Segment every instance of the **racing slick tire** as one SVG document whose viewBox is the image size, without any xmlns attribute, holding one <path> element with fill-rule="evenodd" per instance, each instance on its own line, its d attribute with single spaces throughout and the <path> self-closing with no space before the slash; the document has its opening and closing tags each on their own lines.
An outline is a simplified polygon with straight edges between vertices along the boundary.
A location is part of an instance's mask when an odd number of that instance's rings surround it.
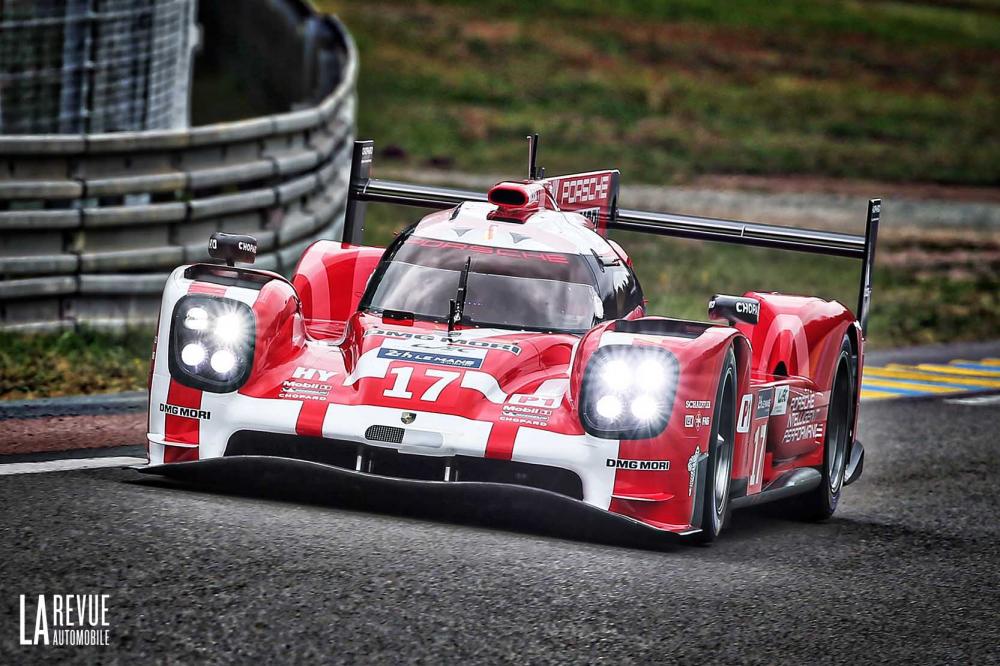
<svg viewBox="0 0 1000 666">
<path fill-rule="evenodd" d="M 844 481 L 854 413 L 855 380 L 852 368 L 852 349 L 850 339 L 845 334 L 838 358 L 829 404 L 823 455 L 822 480 L 819 486 L 808 493 L 790 500 L 794 516 L 802 520 L 815 521 L 824 520 L 832 516 L 838 505 Z"/>
<path fill-rule="evenodd" d="M 728 520 L 730 509 L 729 498 L 736 427 L 737 393 L 737 367 L 734 351 L 730 348 L 726 353 L 718 386 L 710 436 L 706 482 L 703 486 L 701 531 L 695 535 L 695 540 L 702 543 L 714 541 Z"/>
</svg>

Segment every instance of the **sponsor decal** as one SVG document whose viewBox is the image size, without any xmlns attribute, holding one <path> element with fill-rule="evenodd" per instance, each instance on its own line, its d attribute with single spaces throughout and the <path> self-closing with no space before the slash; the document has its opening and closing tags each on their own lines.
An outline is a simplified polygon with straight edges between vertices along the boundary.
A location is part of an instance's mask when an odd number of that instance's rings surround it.
<svg viewBox="0 0 1000 666">
<path fill-rule="evenodd" d="M 737 426 L 737 433 L 748 433 L 751 421 L 753 399 L 753 395 L 747 394 L 743 396 L 742 395 Z"/>
<path fill-rule="evenodd" d="M 698 469 L 698 464 L 700 461 L 702 456 L 699 444 L 687 463 L 687 468 L 689 475 L 689 482 L 688 493 L 690 497 L 693 493 L 694 487 Z"/>
<path fill-rule="evenodd" d="M 670 469 L 670 460 L 642 460 L 626 459 L 608 458 L 605 465 L 610 468 L 639 471 L 666 471 Z"/>
<path fill-rule="evenodd" d="M 699 429 L 704 426 L 706 427 L 710 425 L 711 421 L 710 416 L 699 413 L 697 414 L 686 414 L 684 418 L 684 426 L 688 428 L 694 428 Z"/>
<path fill-rule="evenodd" d="M 378 358 L 419 363 L 471 369 L 479 369 L 482 365 L 484 359 L 467 357 L 455 354 L 448 354 L 382 347 L 377 354 Z"/>
<path fill-rule="evenodd" d="M 545 408 L 546 409 L 557 409 L 561 401 L 561 397 L 557 397 L 531 394 L 513 394 L 508 398 L 508 403 L 512 405 L 521 405 Z"/>
<path fill-rule="evenodd" d="M 243 241 L 239 241 L 237 245 L 239 250 L 248 252 L 252 253 L 256 255 L 257 251 L 257 245 Z"/>
<path fill-rule="evenodd" d="M 737 300 L 735 306 L 737 314 L 748 314 L 755 317 L 759 315 L 759 303 L 751 300 Z"/>
<path fill-rule="evenodd" d="M 753 445 L 752 464 L 748 483 L 751 488 L 755 488 L 760 485 L 762 481 L 765 452 L 766 447 L 768 423 L 765 420 L 755 431 L 753 437 Z"/>
<path fill-rule="evenodd" d="M 608 194 L 611 178 L 610 174 L 605 174 L 601 176 L 592 176 L 560 181 L 559 202 L 566 204 L 583 203 L 605 199 Z"/>
<path fill-rule="evenodd" d="M 580 209 L 574 212 L 583 216 L 587 218 L 590 222 L 596 226 L 599 222 L 600 208 L 595 207 L 593 208 Z"/>
<path fill-rule="evenodd" d="M 503 405 L 499 419 L 500 421 L 516 423 L 525 425 L 548 426 L 553 410 L 547 408 L 528 405 L 506 403 L 508 404 Z"/>
<path fill-rule="evenodd" d="M 184 407 L 167 403 L 160 403 L 159 408 L 160 412 L 170 415 L 201 420 L 211 420 L 211 414 L 209 411 L 194 408 Z"/>
<path fill-rule="evenodd" d="M 704 400 L 698 401 L 693 400 L 689 400 L 685 402 L 685 408 L 690 409 L 711 409 L 712 405 L 711 401 Z"/>
<path fill-rule="evenodd" d="M 515 344 L 472 339 L 466 340 L 461 339 L 459 334 L 451 338 L 444 336 L 432 334 L 412 333 L 379 328 L 373 328 L 365 331 L 365 336 L 376 335 L 392 339 L 413 341 L 411 347 L 439 349 L 447 349 L 457 347 L 465 347 L 479 349 L 504 351 L 517 355 L 521 354 L 521 348 Z"/>
<path fill-rule="evenodd" d="M 810 392 L 792 397 L 789 403 L 791 411 L 788 418 L 785 432 L 782 439 L 784 443 L 820 438 L 823 434 L 823 423 L 817 422 L 825 408 L 816 406 L 816 393 Z"/>
<path fill-rule="evenodd" d="M 329 380 L 338 373 L 334 371 L 328 371 L 315 368 L 298 366 L 293 373 L 293 377 L 283 381 L 280 390 L 278 397 L 283 399 L 302 400 L 314 400 L 321 401 L 326 400 L 332 386 L 321 382 Z M 320 382 L 310 381 L 315 379 L 321 380 Z"/>
<path fill-rule="evenodd" d="M 785 386 L 776 387 L 774 401 L 771 413 L 773 415 L 784 415 L 787 410 L 789 394 L 789 388 L 786 384 Z"/>
<path fill-rule="evenodd" d="M 754 419 L 766 418 L 771 413 L 774 396 L 774 391 L 772 388 L 768 388 L 761 391 L 758 395 L 758 401 Z"/>
<path fill-rule="evenodd" d="M 331 386 L 327 384 L 308 382 L 303 382 L 292 380 L 285 380 L 282 385 L 284 391 L 295 391 L 319 393 L 320 392 L 324 393 L 324 394 L 330 390 Z"/>
<path fill-rule="evenodd" d="M 23 646 L 108 646 L 110 642 L 110 625 L 108 621 L 108 594 L 39 594 L 34 601 L 33 614 L 28 597 L 22 594 L 20 598 L 20 625 L 19 644 Z"/>
<path fill-rule="evenodd" d="M 335 371 L 328 371 L 315 368 L 298 366 L 293 372 L 292 378 L 295 379 L 312 380 L 317 379 L 324 382 L 329 380 L 338 373 Z"/>
<path fill-rule="evenodd" d="M 783 439 L 783 443 L 787 443 L 792 442 L 820 438 L 823 434 L 823 423 L 811 423 L 786 429 Z"/>
<path fill-rule="evenodd" d="M 283 399 L 304 400 L 315 400 L 319 401 L 326 400 L 329 394 L 329 390 L 324 390 L 283 386 L 278 397 Z"/>
<path fill-rule="evenodd" d="M 287 388 L 283 390 L 281 395 L 285 397 L 290 397 L 294 395 L 311 396 L 317 396 L 324 397 L 328 395 L 328 391 L 321 391 L 306 389 L 301 389 Z"/>
</svg>

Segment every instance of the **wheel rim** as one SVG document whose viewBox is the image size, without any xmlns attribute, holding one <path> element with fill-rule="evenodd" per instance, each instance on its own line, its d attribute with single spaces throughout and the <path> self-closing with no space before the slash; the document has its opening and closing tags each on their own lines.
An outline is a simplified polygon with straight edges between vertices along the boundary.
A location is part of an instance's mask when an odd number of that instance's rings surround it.
<svg viewBox="0 0 1000 666">
<path fill-rule="evenodd" d="M 720 517 L 724 512 L 728 497 L 728 490 L 731 466 L 730 449 L 727 445 L 726 439 L 720 433 L 717 437 L 718 454 L 715 475 L 715 498 L 716 514 Z"/>
<path fill-rule="evenodd" d="M 716 416 L 717 420 L 716 450 L 714 476 L 714 500 L 716 519 L 717 524 L 721 523 L 728 501 L 732 460 L 732 440 L 734 436 L 734 401 L 732 386 L 732 376 L 727 378 L 720 409 Z"/>
<path fill-rule="evenodd" d="M 848 422 L 849 402 L 847 374 L 842 364 L 836 379 L 830 407 L 830 415 L 827 426 L 828 430 L 827 436 L 826 459 L 830 489 L 832 493 L 837 493 L 842 484 L 846 463 L 846 455 L 849 426 Z"/>
</svg>

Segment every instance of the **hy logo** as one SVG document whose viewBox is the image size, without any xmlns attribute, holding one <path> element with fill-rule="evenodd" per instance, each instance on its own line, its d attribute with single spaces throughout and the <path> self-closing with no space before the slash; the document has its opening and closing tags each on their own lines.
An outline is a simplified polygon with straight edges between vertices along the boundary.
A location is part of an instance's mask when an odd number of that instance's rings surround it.
<svg viewBox="0 0 1000 666">
<path fill-rule="evenodd" d="M 416 413 L 407 411 L 402 413 L 401 418 L 401 422 L 404 424 L 410 424 L 414 422 L 416 418 Z"/>
</svg>

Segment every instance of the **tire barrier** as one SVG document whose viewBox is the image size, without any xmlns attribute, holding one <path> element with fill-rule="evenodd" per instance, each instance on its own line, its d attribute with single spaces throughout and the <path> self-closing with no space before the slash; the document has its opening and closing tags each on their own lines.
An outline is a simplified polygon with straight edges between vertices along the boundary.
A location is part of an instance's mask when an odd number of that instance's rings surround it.
<svg viewBox="0 0 1000 666">
<path fill-rule="evenodd" d="M 301 23 L 293 33 L 310 41 L 304 51 L 327 88 L 318 105 L 286 113 L 178 130 L 76 135 L 0 135 L 0 330 L 38 331 L 81 326 L 116 328 L 155 322 L 161 289 L 171 269 L 180 264 L 208 260 L 207 241 L 213 231 L 253 234 L 259 241 L 258 267 L 288 273 L 304 249 L 316 239 L 341 236 L 354 132 L 358 55 L 349 33 L 335 17 L 317 15 L 306 3 L 285 0 L 287 19 Z"/>
</svg>

